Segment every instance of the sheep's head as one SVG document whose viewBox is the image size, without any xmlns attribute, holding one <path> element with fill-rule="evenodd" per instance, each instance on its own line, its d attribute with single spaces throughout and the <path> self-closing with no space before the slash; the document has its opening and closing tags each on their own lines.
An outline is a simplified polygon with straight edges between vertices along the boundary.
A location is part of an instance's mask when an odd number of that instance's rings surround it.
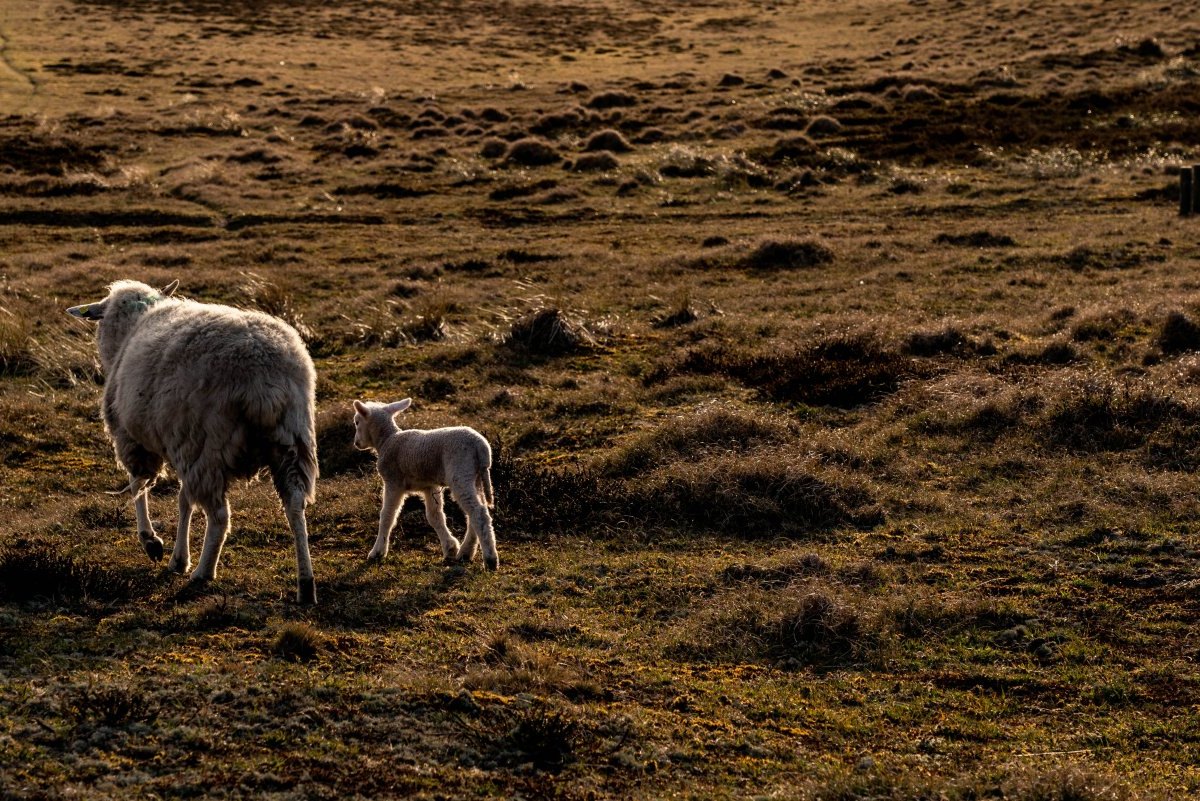
<svg viewBox="0 0 1200 801">
<path fill-rule="evenodd" d="M 355 400 L 353 404 L 355 412 L 354 422 L 355 426 L 354 446 L 361 450 L 375 449 L 387 435 L 395 431 L 397 427 L 393 419 L 395 415 L 411 406 L 411 397 L 396 402 L 385 404 L 376 402 Z"/>
<path fill-rule="evenodd" d="M 101 361 L 106 371 L 139 317 L 154 304 L 172 295 L 178 286 L 177 280 L 160 290 L 156 290 L 146 284 L 134 281 L 122 280 L 110 285 L 108 295 L 102 300 L 72 307 L 66 310 L 71 315 L 99 323 L 99 340 Z"/>
</svg>

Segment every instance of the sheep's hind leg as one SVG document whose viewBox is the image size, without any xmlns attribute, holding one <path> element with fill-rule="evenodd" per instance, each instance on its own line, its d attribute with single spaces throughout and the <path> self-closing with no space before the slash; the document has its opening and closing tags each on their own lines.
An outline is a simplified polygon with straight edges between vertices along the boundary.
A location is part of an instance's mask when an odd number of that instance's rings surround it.
<svg viewBox="0 0 1200 801">
<path fill-rule="evenodd" d="M 168 569 L 173 572 L 181 574 L 186 573 L 190 568 L 190 525 L 193 512 L 193 504 L 185 486 L 181 485 L 178 499 L 179 505 L 179 512 L 177 534 L 171 559 L 168 564 Z"/>
<path fill-rule="evenodd" d="M 381 560 L 388 554 L 391 530 L 395 524 L 399 511 L 405 497 L 404 493 L 390 486 L 385 482 L 383 492 L 377 539 L 369 553 L 367 558 L 372 561 Z"/>
<path fill-rule="evenodd" d="M 308 537 L 305 513 L 306 500 L 302 492 L 294 490 L 284 504 L 286 515 L 294 536 L 297 565 L 297 603 L 311 605 L 316 603 L 315 581 L 308 544 Z"/>
<path fill-rule="evenodd" d="M 453 536 L 449 530 L 444 512 L 444 496 L 443 489 L 439 487 L 423 492 L 425 509 L 427 520 L 439 537 L 444 561 L 448 563 L 456 559 L 459 551 L 460 544 L 457 538 Z"/>
<path fill-rule="evenodd" d="M 221 550 L 229 530 L 229 507 L 227 501 L 222 497 L 218 502 L 202 503 L 206 518 L 206 531 L 199 564 L 190 577 L 192 582 L 206 582 L 214 579 Z"/>
<path fill-rule="evenodd" d="M 154 530 L 148 511 L 148 499 L 149 489 L 154 481 L 154 477 L 135 477 L 131 476 L 130 489 L 132 493 L 137 524 L 138 536 L 144 551 L 151 560 L 155 562 L 161 561 L 165 550 L 163 541 Z"/>
</svg>

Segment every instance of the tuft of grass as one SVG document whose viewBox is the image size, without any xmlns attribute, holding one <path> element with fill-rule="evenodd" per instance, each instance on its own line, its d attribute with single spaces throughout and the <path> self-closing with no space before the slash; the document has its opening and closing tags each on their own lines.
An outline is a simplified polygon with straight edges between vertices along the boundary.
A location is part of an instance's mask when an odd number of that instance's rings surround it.
<svg viewBox="0 0 1200 801">
<path fill-rule="evenodd" d="M 587 107 L 600 110 L 635 106 L 638 101 L 636 96 L 626 92 L 613 90 L 594 94 L 586 102 Z"/>
<path fill-rule="evenodd" d="M 781 239 L 768 239 L 758 242 L 737 264 L 739 268 L 766 271 L 774 270 L 803 269 L 820 266 L 831 263 L 834 259 L 834 252 L 822 243 L 809 239 L 785 238 Z"/>
<path fill-rule="evenodd" d="M 241 289 L 243 293 L 258 310 L 282 320 L 294 328 L 307 345 L 313 345 L 316 339 L 314 332 L 304 320 L 301 312 L 297 309 L 293 295 L 276 282 L 252 272 L 243 272 L 245 281 Z"/>
<path fill-rule="evenodd" d="M 1068 378 L 1052 389 L 1047 401 L 1044 426 L 1049 442 L 1073 452 L 1083 453 L 1129 450 L 1143 445 L 1152 434 L 1164 426 L 1194 427 L 1200 423 L 1200 410 L 1194 402 L 1176 397 L 1165 386 L 1148 379 L 1117 378 L 1096 373 Z"/>
<path fill-rule="evenodd" d="M 271 647 L 272 653 L 281 660 L 296 662 L 309 662 L 317 658 L 325 643 L 325 637 L 307 622 L 290 622 L 283 625 L 276 635 Z"/>
<path fill-rule="evenodd" d="M 1016 246 L 1015 240 L 1007 234 L 994 234 L 987 230 L 978 230 L 965 234 L 951 234 L 943 232 L 937 235 L 934 240 L 935 244 L 944 244 L 961 247 L 984 248 L 1003 248 Z"/>
<path fill-rule="evenodd" d="M 112 728 L 124 726 L 133 722 L 152 723 L 158 716 L 159 710 L 152 697 L 144 689 L 123 685 L 99 686 L 93 677 L 85 686 L 66 693 L 60 702 L 61 715 L 76 726 L 108 727 Z"/>
<path fill-rule="evenodd" d="M 626 153 L 634 149 L 620 132 L 610 129 L 605 129 L 595 133 L 588 138 L 584 146 L 585 152 L 607 151 L 611 153 Z"/>
<path fill-rule="evenodd" d="M 534 137 L 528 137 L 517 140 L 509 145 L 505 154 L 505 161 L 508 163 L 532 167 L 553 165 L 562 161 L 562 157 L 554 147 L 544 140 Z"/>
<path fill-rule="evenodd" d="M 549 772 L 558 772 L 575 759 L 576 743 L 579 736 L 579 724 L 561 711 L 538 705 L 519 712 L 515 724 L 505 737 L 505 745 L 515 753 L 519 762 L 531 762 L 536 768 Z"/>
<path fill-rule="evenodd" d="M 504 340 L 505 345 L 533 354 L 543 356 L 558 356 L 587 350 L 595 346 L 595 340 L 582 324 L 572 319 L 561 310 L 554 307 L 545 307 L 530 311 L 513 322 Z"/>
<path fill-rule="evenodd" d="M 38 365 L 32 349 L 32 324 L 28 318 L 4 307 L 0 307 L 0 375 L 24 375 L 34 372 Z"/>
</svg>

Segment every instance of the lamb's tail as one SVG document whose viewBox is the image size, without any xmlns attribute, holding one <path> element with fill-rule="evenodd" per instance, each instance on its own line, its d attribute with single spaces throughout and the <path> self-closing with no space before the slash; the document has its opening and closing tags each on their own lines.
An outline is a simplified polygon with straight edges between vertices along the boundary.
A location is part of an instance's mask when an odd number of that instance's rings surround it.
<svg viewBox="0 0 1200 801">
<path fill-rule="evenodd" d="M 486 504 L 490 508 L 494 508 L 493 488 L 490 475 L 491 459 L 491 451 L 485 440 L 477 450 L 477 484 L 481 487 Z"/>
</svg>

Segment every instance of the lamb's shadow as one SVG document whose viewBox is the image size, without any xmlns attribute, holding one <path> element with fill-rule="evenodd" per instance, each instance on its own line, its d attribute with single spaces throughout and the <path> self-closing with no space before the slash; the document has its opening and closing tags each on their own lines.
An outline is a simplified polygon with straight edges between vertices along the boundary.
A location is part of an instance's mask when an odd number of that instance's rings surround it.
<svg viewBox="0 0 1200 801">
<path fill-rule="evenodd" d="M 406 571 L 400 576 L 393 563 L 361 562 L 325 580 L 319 591 L 318 605 L 312 610 L 311 618 L 324 624 L 344 626 L 358 630 L 380 630 L 406 627 L 423 614 L 440 606 L 446 594 L 470 579 L 472 572 L 482 573 L 482 565 L 475 565 L 475 571 L 466 565 L 443 565 L 434 573 L 423 570 L 416 577 Z M 403 585 L 399 594 L 394 592 L 398 584 Z"/>
</svg>

